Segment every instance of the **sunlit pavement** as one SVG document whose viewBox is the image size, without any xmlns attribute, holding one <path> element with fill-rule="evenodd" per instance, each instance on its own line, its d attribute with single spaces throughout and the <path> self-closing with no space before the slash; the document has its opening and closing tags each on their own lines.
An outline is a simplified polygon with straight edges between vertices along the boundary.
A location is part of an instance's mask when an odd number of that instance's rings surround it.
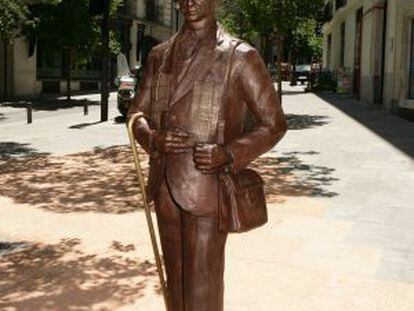
<svg viewBox="0 0 414 311">
<path fill-rule="evenodd" d="M 291 88 L 286 86 L 287 93 L 284 97 L 284 108 L 289 120 L 290 130 L 281 144 L 256 162 L 255 167 L 261 171 L 267 183 L 270 219 L 268 226 L 251 233 L 231 236 L 227 250 L 226 287 L 226 310 L 235 311 L 294 311 L 298 310 L 319 311 L 346 310 L 355 311 L 414 311 L 414 200 L 412 193 L 414 182 L 414 124 L 369 107 L 330 95 L 318 96 L 303 93 L 301 87 Z M 4 247 L 0 249 L 0 310 L 139 310 L 158 311 L 163 309 L 142 211 L 133 212 L 137 201 L 136 187 L 128 148 L 122 145 L 127 143 L 124 125 L 112 121 L 117 115 L 112 103 L 110 123 L 94 123 L 99 119 L 97 107 L 92 109 L 89 116 L 82 116 L 79 106 L 40 117 L 31 125 L 21 125 L 18 117 L 0 107 L 0 114 L 7 122 L 0 121 L 0 159 L 4 164 L 0 168 L 0 240 Z"/>
</svg>

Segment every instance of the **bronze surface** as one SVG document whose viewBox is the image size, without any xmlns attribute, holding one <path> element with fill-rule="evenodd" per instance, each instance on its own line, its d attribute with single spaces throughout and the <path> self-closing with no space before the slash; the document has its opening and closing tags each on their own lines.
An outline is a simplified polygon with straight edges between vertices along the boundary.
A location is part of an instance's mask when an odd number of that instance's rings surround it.
<svg viewBox="0 0 414 311">
<path fill-rule="evenodd" d="M 170 295 L 169 305 L 172 311 L 223 311 L 223 287 L 224 253 L 226 234 L 218 230 L 218 174 L 231 164 L 231 171 L 235 174 L 241 171 L 260 155 L 270 150 L 285 135 L 287 124 L 274 85 L 258 52 L 252 47 L 226 33 L 214 19 L 215 0 L 186 1 L 182 0 L 180 4 L 186 21 L 180 32 L 167 41 L 153 48 L 149 56 L 139 95 L 129 111 L 130 116 L 140 111 L 147 117 L 134 123 L 134 130 L 138 141 L 151 156 L 150 173 L 147 189 L 149 198 L 155 202 L 167 274 L 167 282 Z M 224 109 L 224 124 L 222 144 L 218 145 L 219 111 L 222 104 Z M 226 61 L 231 56 L 228 87 L 224 89 Z M 249 114 L 250 125 L 246 125 L 246 114 Z"/>
</svg>

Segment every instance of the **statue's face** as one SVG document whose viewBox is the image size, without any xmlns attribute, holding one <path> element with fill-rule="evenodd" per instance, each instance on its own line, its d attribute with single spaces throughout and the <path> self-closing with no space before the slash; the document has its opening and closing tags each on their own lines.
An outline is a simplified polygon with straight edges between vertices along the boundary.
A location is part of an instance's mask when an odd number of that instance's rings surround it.
<svg viewBox="0 0 414 311">
<path fill-rule="evenodd" d="M 197 22 L 202 20 L 206 18 L 211 18 L 215 13 L 218 4 L 218 0 L 177 0 L 180 5 L 180 9 L 184 16 L 187 22 Z"/>
</svg>

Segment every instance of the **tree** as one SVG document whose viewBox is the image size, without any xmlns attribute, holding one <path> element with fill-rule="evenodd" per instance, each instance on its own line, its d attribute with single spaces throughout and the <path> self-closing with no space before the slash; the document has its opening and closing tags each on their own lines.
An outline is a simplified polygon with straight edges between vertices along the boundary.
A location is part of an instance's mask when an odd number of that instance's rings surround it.
<svg viewBox="0 0 414 311">
<path fill-rule="evenodd" d="M 66 60 L 64 69 L 67 82 L 67 96 L 69 101 L 71 90 L 71 71 L 74 63 L 85 62 L 93 55 L 99 43 L 99 28 L 89 16 L 89 0 L 67 0 L 61 1 L 57 0 L 52 3 L 41 3 L 36 5 L 31 8 L 31 19 L 32 23 L 31 28 L 27 32 L 31 37 L 35 37 L 39 46 L 40 44 L 45 54 L 54 54 L 63 52 Z"/>
<path fill-rule="evenodd" d="M 27 17 L 28 11 L 26 4 L 21 0 L 0 0 L 0 40 L 1 40 L 7 43 L 10 43 L 15 35 L 16 28 L 23 24 Z"/>
<path fill-rule="evenodd" d="M 230 8 L 230 15 L 222 14 L 225 25 L 230 25 L 230 31 L 233 29 L 242 29 L 246 32 L 247 33 L 257 33 L 261 36 L 264 47 L 264 58 L 269 61 L 270 52 L 273 45 L 277 45 L 278 55 L 278 82 L 279 96 L 281 96 L 282 90 L 282 77 L 281 66 L 284 49 L 284 45 L 288 37 L 294 33 L 304 19 L 311 19 L 319 15 L 324 2 L 323 0 L 223 0 L 223 10 Z M 234 3 L 232 6 L 230 2 Z M 244 30 L 249 29 L 247 32 Z"/>
<path fill-rule="evenodd" d="M 12 43 L 13 39 L 16 34 L 16 29 L 26 20 L 27 13 L 28 13 L 26 4 L 21 0 L 0 0 L 0 41 L 4 41 L 4 57 L 7 63 L 8 46 Z M 7 92 L 8 88 L 7 83 L 8 72 L 7 74 L 8 67 L 6 65 L 2 74 L 4 75 L 4 88 Z"/>
<path fill-rule="evenodd" d="M 243 39 L 251 43 L 259 34 L 256 29 L 252 28 L 248 21 L 245 17 L 245 13 L 240 5 L 238 0 L 222 0 L 220 6 L 218 10 L 218 18 L 223 26 L 231 33 L 242 39 Z"/>
<path fill-rule="evenodd" d="M 98 20 L 90 16 L 90 0 L 47 0 L 31 7 L 31 23 L 29 27 L 26 27 L 26 35 L 36 38 L 37 43 L 41 46 L 45 54 L 53 54 L 63 52 L 66 60 L 64 70 L 67 81 L 67 98 L 70 99 L 71 88 L 70 87 L 72 78 L 71 71 L 74 66 L 85 64 L 93 58 L 102 47 L 101 34 L 101 26 Z M 113 14 L 122 0 L 112 0 L 110 9 Z M 110 46 L 114 51 L 118 49 L 119 45 L 115 41 L 113 34 Z"/>
<path fill-rule="evenodd" d="M 304 63 L 312 63 L 315 59 L 319 60 L 322 55 L 322 48 L 323 40 L 322 36 L 318 34 L 317 30 L 319 26 L 317 20 L 312 18 L 308 18 L 300 21 L 297 26 L 288 37 L 286 41 L 286 47 L 288 51 L 289 57 L 289 61 L 293 66 L 293 70 L 291 76 L 291 85 L 296 85 L 296 64 L 299 59 L 305 60 Z"/>
</svg>

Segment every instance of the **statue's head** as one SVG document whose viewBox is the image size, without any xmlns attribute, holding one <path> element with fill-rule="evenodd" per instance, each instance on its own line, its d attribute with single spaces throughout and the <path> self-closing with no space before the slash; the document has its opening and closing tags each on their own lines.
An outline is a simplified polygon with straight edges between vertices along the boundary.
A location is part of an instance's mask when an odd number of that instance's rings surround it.
<svg viewBox="0 0 414 311">
<path fill-rule="evenodd" d="M 184 16 L 186 21 L 190 23 L 200 22 L 205 19 L 211 19 L 214 15 L 219 2 L 219 0 L 177 0 L 180 9 Z"/>
</svg>

